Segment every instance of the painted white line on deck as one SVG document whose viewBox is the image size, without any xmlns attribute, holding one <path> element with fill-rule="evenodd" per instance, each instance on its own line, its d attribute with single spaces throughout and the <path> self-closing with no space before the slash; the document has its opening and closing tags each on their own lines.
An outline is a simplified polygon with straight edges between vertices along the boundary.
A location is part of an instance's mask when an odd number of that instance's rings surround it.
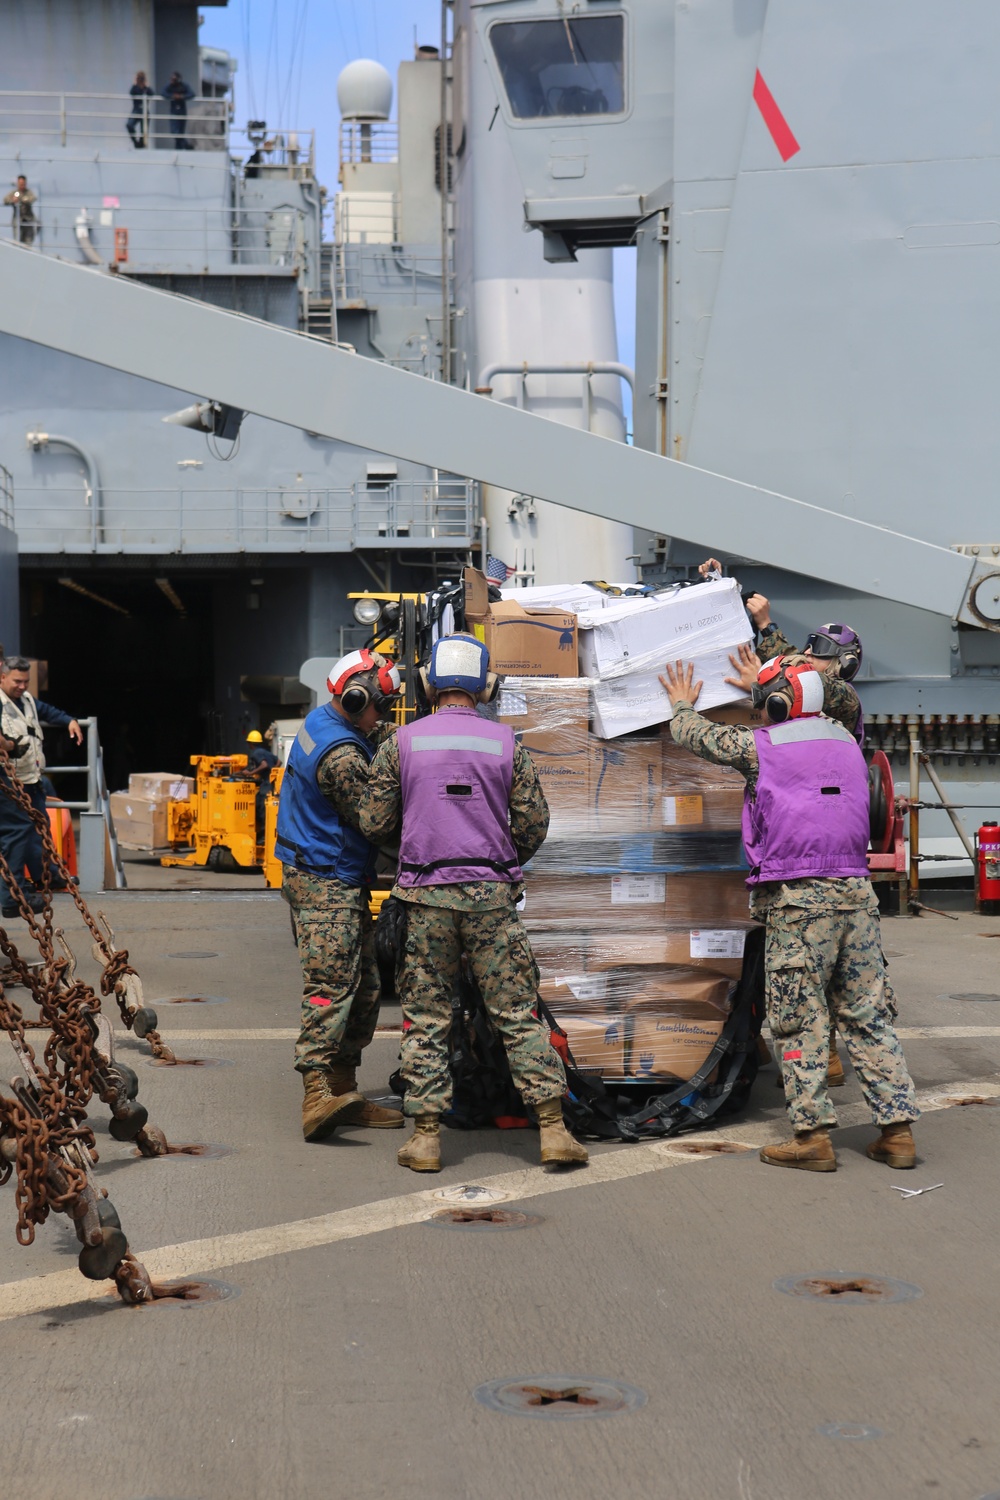
<svg viewBox="0 0 1000 1500">
<path fill-rule="evenodd" d="M 313 1218 L 144 1250 L 135 1246 L 135 1252 L 155 1280 L 202 1276 L 242 1264 L 361 1237 L 420 1222 L 441 1206 L 430 1189 L 377 1201 Z M 528 1167 L 480 1179 L 480 1185 L 502 1191 L 510 1202 L 632 1178 L 714 1158 L 678 1152 L 676 1139 L 618 1147 L 592 1157 L 588 1168 L 551 1174 L 539 1167 Z M 109 1283 L 88 1283 L 75 1268 L 0 1285 L 0 1322 L 31 1314 L 97 1300 L 109 1294 Z M 749 1122 L 685 1137 L 686 1141 L 732 1140 L 757 1147 L 788 1137 L 788 1124 L 784 1119 L 768 1122 Z M 996 1075 L 917 1094 L 924 1113 L 947 1108 L 953 1098 L 972 1094 L 1000 1098 L 1000 1081 Z M 839 1108 L 838 1117 L 840 1127 L 866 1123 L 871 1119 L 863 1103 Z"/>
<path fill-rule="evenodd" d="M 168 1027 L 165 1038 L 168 1042 L 210 1041 L 214 1042 L 233 1041 L 295 1041 L 299 1034 L 297 1028 L 210 1029 L 178 1030 Z M 896 1035 L 901 1041 L 924 1040 L 968 1039 L 1000 1037 L 1000 1026 L 922 1026 L 918 1027 L 896 1027 Z M 376 1039 L 399 1039 L 402 1034 L 400 1027 L 378 1027 L 375 1034 Z"/>
</svg>

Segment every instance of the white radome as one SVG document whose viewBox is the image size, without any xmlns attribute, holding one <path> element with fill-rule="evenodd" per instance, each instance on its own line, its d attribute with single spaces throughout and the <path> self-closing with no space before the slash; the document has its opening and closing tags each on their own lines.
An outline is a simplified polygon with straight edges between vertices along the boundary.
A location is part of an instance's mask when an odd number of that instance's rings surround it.
<svg viewBox="0 0 1000 1500">
<path fill-rule="evenodd" d="M 358 59 L 350 63 L 342 70 L 337 79 L 337 100 L 342 118 L 346 120 L 389 120 L 393 96 L 393 82 L 390 74 L 380 63 L 369 59 Z"/>
</svg>

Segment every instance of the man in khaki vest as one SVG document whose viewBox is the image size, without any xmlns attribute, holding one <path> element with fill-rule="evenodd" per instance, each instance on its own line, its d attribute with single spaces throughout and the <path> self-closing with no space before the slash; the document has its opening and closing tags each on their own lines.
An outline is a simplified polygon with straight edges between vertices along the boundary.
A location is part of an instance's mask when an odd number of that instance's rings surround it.
<svg viewBox="0 0 1000 1500">
<path fill-rule="evenodd" d="M 42 735 L 42 725 L 65 728 L 77 744 L 82 744 L 83 735 L 80 723 L 68 714 L 34 698 L 29 691 L 30 663 L 25 657 L 9 656 L 0 665 L 0 743 L 12 760 L 14 774 L 36 810 L 46 814 L 46 799 L 42 778 L 45 762 Z M 33 883 L 40 884 L 43 878 L 43 847 L 36 828 L 22 808 L 5 794 L 0 783 L 0 849 L 19 881 L 26 866 Z M 0 910 L 5 918 L 18 916 L 19 910 L 5 886 L 0 885 Z M 29 891 L 29 904 L 35 909 L 40 909 L 41 899 Z"/>
</svg>

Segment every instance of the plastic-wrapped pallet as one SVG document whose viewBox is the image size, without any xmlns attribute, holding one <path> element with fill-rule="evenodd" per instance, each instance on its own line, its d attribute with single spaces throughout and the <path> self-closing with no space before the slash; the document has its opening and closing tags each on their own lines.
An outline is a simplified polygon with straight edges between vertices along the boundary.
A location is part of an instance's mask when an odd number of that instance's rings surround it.
<svg viewBox="0 0 1000 1500">
<path fill-rule="evenodd" d="M 705 767 L 658 732 L 604 740 L 590 729 L 594 680 L 506 679 L 498 703 L 498 717 L 510 724 L 533 757 L 550 806 L 550 833 L 527 869 L 524 917 L 540 970 L 542 996 L 566 1031 L 577 1066 L 623 1082 L 687 1078 L 697 1069 L 719 1036 L 740 971 L 749 920 L 746 888 L 739 864 L 737 781 L 723 768 Z"/>
</svg>

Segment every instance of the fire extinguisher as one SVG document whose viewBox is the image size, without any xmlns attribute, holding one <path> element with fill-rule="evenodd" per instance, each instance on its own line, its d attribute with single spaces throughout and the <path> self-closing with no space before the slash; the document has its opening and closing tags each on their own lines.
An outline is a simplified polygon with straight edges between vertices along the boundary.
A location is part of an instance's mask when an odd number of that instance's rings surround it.
<svg viewBox="0 0 1000 1500">
<path fill-rule="evenodd" d="M 988 915 L 1000 915 L 1000 822 L 986 821 L 979 829 L 976 836 L 978 851 L 977 892 L 982 913 Z"/>
</svg>

